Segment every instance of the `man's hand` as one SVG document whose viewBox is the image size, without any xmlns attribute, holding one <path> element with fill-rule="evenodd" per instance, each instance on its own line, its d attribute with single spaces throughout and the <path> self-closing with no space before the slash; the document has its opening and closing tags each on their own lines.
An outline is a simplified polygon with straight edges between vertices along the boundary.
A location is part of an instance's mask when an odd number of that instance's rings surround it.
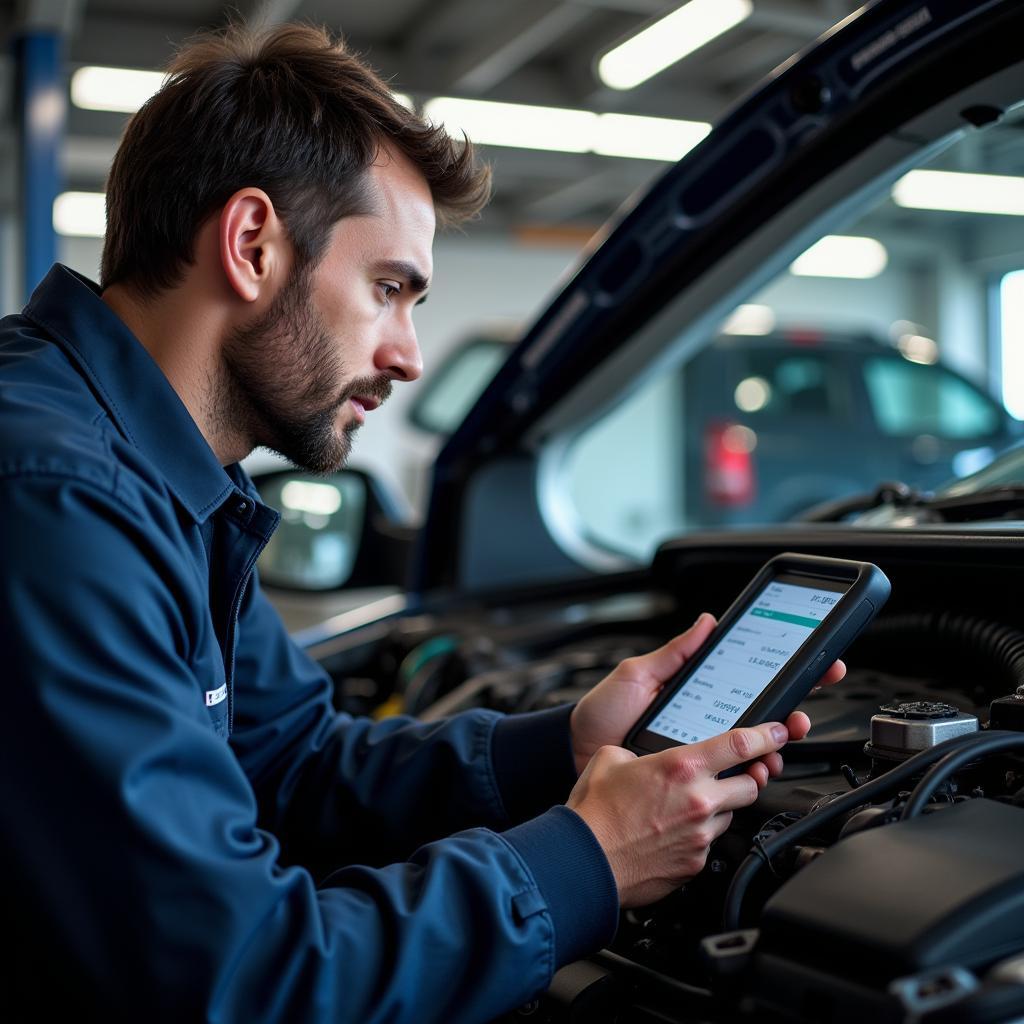
<svg viewBox="0 0 1024 1024">
<path fill-rule="evenodd" d="M 689 630 L 649 654 L 624 660 L 612 673 L 581 699 L 571 715 L 571 740 L 577 773 L 582 773 L 598 749 L 608 745 L 621 745 L 628 731 L 650 704 L 664 683 L 673 677 L 702 645 L 716 625 L 715 617 L 704 612 Z M 782 768 L 781 756 L 773 752 L 748 767 L 747 771 L 761 786 L 771 777 L 778 775 Z M 801 739 L 809 730 L 810 722 L 802 712 L 794 712 L 786 722 L 791 740 Z M 819 685 L 831 685 L 842 679 L 847 671 L 842 661 L 836 661 L 822 677 Z"/>
<path fill-rule="evenodd" d="M 618 887 L 620 903 L 624 908 L 646 905 L 663 897 L 703 869 L 710 844 L 730 826 L 732 811 L 755 802 L 760 786 L 749 774 L 718 780 L 717 773 L 751 759 L 771 757 L 791 736 L 785 725 L 772 723 L 732 730 L 704 742 L 676 747 L 640 758 L 621 747 L 604 746 L 593 755 L 566 803 L 588 824 L 605 853 Z"/>
</svg>

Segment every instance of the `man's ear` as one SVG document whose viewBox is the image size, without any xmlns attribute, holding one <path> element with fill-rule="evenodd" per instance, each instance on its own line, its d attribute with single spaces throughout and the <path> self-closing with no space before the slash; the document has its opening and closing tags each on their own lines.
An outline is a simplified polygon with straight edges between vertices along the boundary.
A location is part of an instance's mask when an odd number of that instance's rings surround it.
<svg viewBox="0 0 1024 1024">
<path fill-rule="evenodd" d="M 256 188 L 245 188 L 231 195 L 220 212 L 218 237 L 221 264 L 230 287 L 245 302 L 254 302 L 276 292 L 286 279 L 290 258 L 290 241 L 269 197 L 264 191 Z"/>
</svg>

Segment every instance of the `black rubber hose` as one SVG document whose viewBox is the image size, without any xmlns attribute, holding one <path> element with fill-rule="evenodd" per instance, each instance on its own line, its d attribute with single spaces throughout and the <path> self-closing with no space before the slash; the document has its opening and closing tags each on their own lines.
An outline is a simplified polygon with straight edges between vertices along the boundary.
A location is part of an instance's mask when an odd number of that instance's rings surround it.
<svg viewBox="0 0 1024 1024">
<path fill-rule="evenodd" d="M 933 650 L 961 652 L 975 664 L 981 659 L 1004 674 L 1008 690 L 1024 683 L 1024 631 L 993 621 L 953 612 L 911 613 L 890 616 L 873 624 L 862 640 L 862 650 L 870 647 L 872 641 L 880 641 L 897 634 L 903 642 L 908 639 L 907 634 L 917 633 L 928 639 Z M 891 650 L 886 657 L 891 658 Z"/>
<path fill-rule="evenodd" d="M 1012 731 L 998 730 L 974 736 L 974 743 L 965 749 L 955 750 L 947 754 L 927 772 L 915 788 L 901 811 L 900 820 L 907 820 L 918 816 L 934 794 L 953 774 L 972 760 L 1006 750 L 1024 748 L 1024 734 Z"/>
<path fill-rule="evenodd" d="M 879 801 L 903 784 L 949 755 L 965 753 L 964 761 L 973 760 L 978 754 L 978 747 L 988 739 L 1011 738 L 1024 747 L 1024 734 L 1007 731 L 994 731 L 955 737 L 917 754 L 882 775 L 845 794 L 758 843 L 737 869 L 727 893 L 723 910 L 723 931 L 733 931 L 739 929 L 742 904 L 748 887 L 761 868 L 784 850 L 837 817 L 864 805 Z"/>
</svg>

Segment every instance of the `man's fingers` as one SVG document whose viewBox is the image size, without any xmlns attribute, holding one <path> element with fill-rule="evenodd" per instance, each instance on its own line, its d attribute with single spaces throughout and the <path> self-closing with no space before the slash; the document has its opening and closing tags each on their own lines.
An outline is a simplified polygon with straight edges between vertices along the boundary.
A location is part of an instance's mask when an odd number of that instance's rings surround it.
<svg viewBox="0 0 1024 1024">
<path fill-rule="evenodd" d="M 713 738 L 685 748 L 692 754 L 696 754 L 701 758 L 703 768 L 712 775 L 748 761 L 762 757 L 781 748 L 791 737 L 786 726 L 779 723 L 767 723 L 756 727 L 732 729 Z"/>
<path fill-rule="evenodd" d="M 847 669 L 845 663 L 841 660 L 836 660 L 820 679 L 816 685 L 819 686 L 828 686 L 836 684 L 845 677 Z"/>
<path fill-rule="evenodd" d="M 811 723 L 809 718 L 804 712 L 798 711 L 794 711 L 788 717 L 785 723 L 789 733 L 790 740 L 794 741 L 803 739 L 809 732 Z"/>
<path fill-rule="evenodd" d="M 628 670 L 631 676 L 641 682 L 648 683 L 653 692 L 679 671 L 690 657 L 700 648 L 716 625 L 715 617 L 707 612 L 701 614 L 691 628 L 659 648 L 647 654 L 628 659 L 623 664 Z"/>
<path fill-rule="evenodd" d="M 725 779 L 717 780 L 715 792 L 719 805 L 720 812 L 737 810 L 748 806 L 756 800 L 760 787 L 750 775 L 744 773 Z"/>
<path fill-rule="evenodd" d="M 771 771 L 764 758 L 752 763 L 745 768 L 746 773 L 757 783 L 759 789 L 765 787 L 771 775 Z M 778 755 L 766 755 L 769 757 Z"/>
<path fill-rule="evenodd" d="M 747 766 L 746 771 L 762 788 L 766 785 L 769 779 L 780 775 L 783 769 L 783 759 L 779 753 L 773 752 Z"/>
</svg>

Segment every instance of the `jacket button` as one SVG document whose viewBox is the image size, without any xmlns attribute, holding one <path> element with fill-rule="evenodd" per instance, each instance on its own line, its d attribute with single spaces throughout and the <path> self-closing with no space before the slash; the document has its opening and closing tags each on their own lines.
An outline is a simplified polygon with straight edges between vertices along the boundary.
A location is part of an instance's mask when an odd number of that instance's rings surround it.
<svg viewBox="0 0 1024 1024">
<path fill-rule="evenodd" d="M 248 509 L 248 504 L 246 501 L 242 501 L 237 504 L 236 509 L 237 514 L 244 514 Z"/>
</svg>

